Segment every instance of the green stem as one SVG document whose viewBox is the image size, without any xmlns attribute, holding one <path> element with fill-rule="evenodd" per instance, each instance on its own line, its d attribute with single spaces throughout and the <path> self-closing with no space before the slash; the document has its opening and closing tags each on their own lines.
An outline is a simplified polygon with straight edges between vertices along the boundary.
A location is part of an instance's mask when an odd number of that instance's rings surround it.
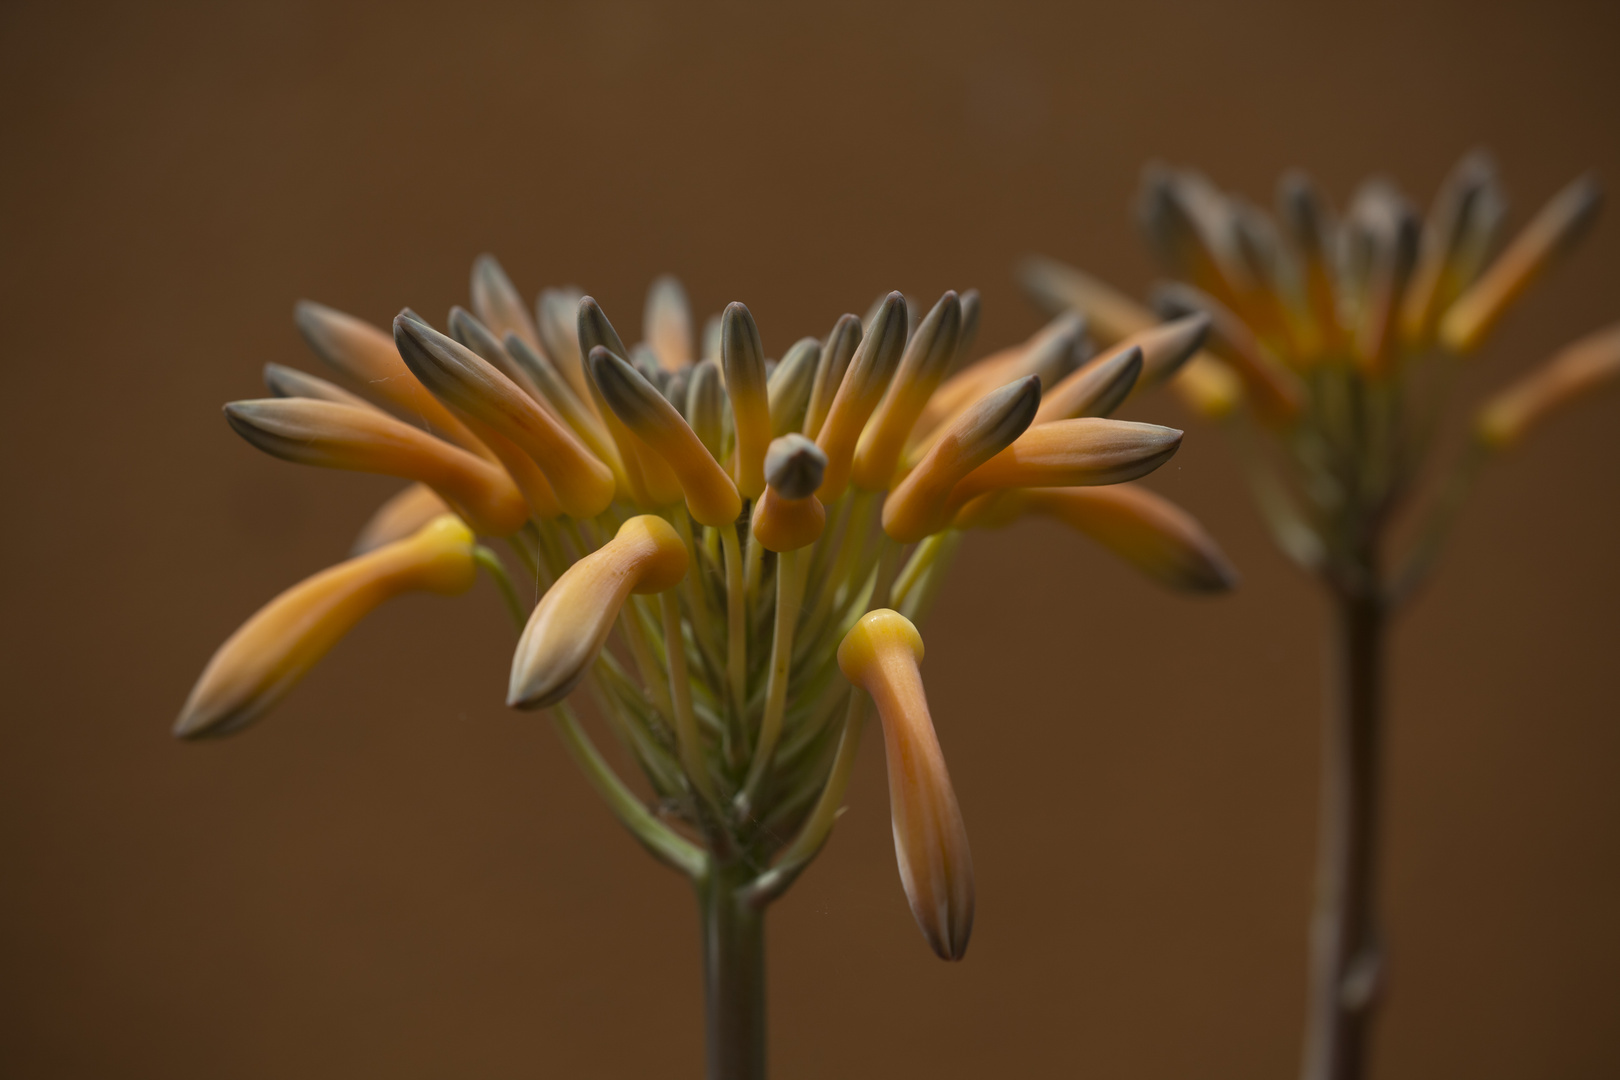
<svg viewBox="0 0 1620 1080">
<path fill-rule="evenodd" d="M 486 570 L 497 587 L 507 610 L 520 633 L 525 628 L 528 617 L 502 562 L 496 552 L 482 545 L 476 545 L 473 552 L 474 561 Z"/>
<path fill-rule="evenodd" d="M 1370 1025 L 1383 983 L 1384 961 L 1376 911 L 1378 875 L 1378 811 L 1381 792 L 1382 694 L 1386 609 L 1375 589 L 1334 589 L 1335 627 L 1332 662 L 1333 668 L 1323 734 L 1323 776 L 1315 911 L 1311 928 L 1311 970 L 1303 1080 L 1359 1080 L 1366 1075 Z"/>
<path fill-rule="evenodd" d="M 571 708 L 564 703 L 553 707 L 553 719 L 570 754 L 618 819 L 654 857 L 697 881 L 702 881 L 708 860 L 702 850 L 657 819 L 612 769 L 580 726 Z"/>
<path fill-rule="evenodd" d="M 732 698 L 739 746 L 748 746 L 747 726 L 745 717 L 746 701 L 746 617 L 743 560 L 740 545 L 734 528 L 727 526 L 719 530 L 726 565 L 728 613 L 728 681 Z"/>
<path fill-rule="evenodd" d="M 766 1060 L 766 1032 L 764 942 L 764 907 L 746 900 L 747 868 L 740 864 L 711 864 L 707 875 L 698 882 L 697 889 L 702 925 L 708 1063 L 707 1080 L 764 1080 Z"/>
<path fill-rule="evenodd" d="M 692 701 L 692 694 L 688 673 L 679 604 L 673 589 L 660 594 L 666 650 L 668 658 L 670 692 L 673 700 L 674 724 L 678 752 L 682 766 L 696 791 L 712 805 L 716 799 L 714 787 L 702 752 Z"/>
<path fill-rule="evenodd" d="M 799 617 L 804 578 L 799 567 L 803 557 L 797 550 L 779 553 L 777 568 L 777 597 L 766 701 L 757 744 L 743 791 L 741 804 L 745 810 L 755 797 L 760 782 L 775 750 L 781 731 L 790 671 L 794 632 Z"/>
</svg>

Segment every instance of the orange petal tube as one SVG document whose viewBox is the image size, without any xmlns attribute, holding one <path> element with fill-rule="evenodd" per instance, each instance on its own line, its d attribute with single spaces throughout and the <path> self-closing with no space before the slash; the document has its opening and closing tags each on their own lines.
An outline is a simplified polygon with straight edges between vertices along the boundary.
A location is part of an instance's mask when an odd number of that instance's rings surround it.
<svg viewBox="0 0 1620 1080">
<path fill-rule="evenodd" d="M 362 554 L 410 535 L 435 518 L 452 512 L 447 504 L 428 486 L 419 483 L 410 485 L 383 503 L 361 529 L 350 552 L 351 556 Z"/>
<path fill-rule="evenodd" d="M 564 511 L 577 518 L 591 518 L 605 510 L 615 495 L 615 480 L 610 466 L 596 458 L 568 426 L 539 405 L 534 398 L 476 353 L 424 324 L 402 315 L 394 320 L 394 332 L 401 356 L 419 380 L 447 403 L 512 442 L 539 466 Z"/>
<path fill-rule="evenodd" d="M 904 296 L 892 291 L 884 300 L 872 323 L 871 330 L 861 339 L 816 436 L 816 441 L 828 458 L 821 489 L 817 493 L 823 503 L 831 504 L 843 494 L 848 484 L 853 456 L 862 430 L 884 394 L 902 354 L 907 338 L 907 311 Z"/>
<path fill-rule="evenodd" d="M 1188 592 L 1225 592 L 1239 580 L 1235 569 L 1210 534 L 1186 511 L 1144 487 L 1124 482 L 1113 486 L 1018 489 L 982 496 L 965 506 L 954 523 L 959 528 L 996 528 L 1026 514 L 1051 517 L 1087 535 L 1154 580 L 1170 588 Z"/>
<path fill-rule="evenodd" d="M 356 382 L 368 396 L 390 406 L 477 455 L 489 456 L 473 434 L 413 376 L 400 356 L 390 335 L 370 323 L 311 301 L 300 301 L 295 308 L 295 322 L 310 348 L 329 365 Z"/>
<path fill-rule="evenodd" d="M 688 552 L 675 529 L 658 516 L 644 515 L 628 519 L 612 540 L 568 568 L 548 590 L 531 615 L 515 652 L 509 686 L 508 705 L 531 710 L 560 702 L 583 679 L 602 648 L 620 610 L 631 593 L 658 593 L 673 587 L 684 577 L 688 566 Z"/>
<path fill-rule="evenodd" d="M 901 363 L 858 441 L 851 469 L 851 482 L 865 491 L 884 491 L 891 487 L 904 445 L 928 401 L 948 371 L 956 352 L 961 330 L 961 308 L 957 293 L 948 290 L 918 325 L 906 348 Z"/>
<path fill-rule="evenodd" d="M 1505 311 L 1553 262 L 1567 253 L 1595 219 L 1602 203 L 1602 191 L 1594 176 L 1582 176 L 1568 185 L 1547 203 L 1477 281 L 1444 313 L 1438 328 L 1439 341 L 1450 351 L 1461 353 L 1475 350 Z"/>
<path fill-rule="evenodd" d="M 589 370 L 604 401 L 626 428 L 665 460 L 678 478 L 693 518 L 702 524 L 718 528 L 734 524 L 743 507 L 737 488 L 674 406 L 631 365 L 601 345 L 590 350 Z"/>
<path fill-rule="evenodd" d="M 479 532 L 505 537 L 520 529 L 530 514 L 524 498 L 507 473 L 486 461 L 377 410 L 308 399 L 261 399 L 230 403 L 224 410 L 231 427 L 260 450 L 296 463 L 397 476 L 429 485 Z"/>
<path fill-rule="evenodd" d="M 1023 487 L 1060 487 L 1106 485 L 1135 479 L 1153 471 L 1174 455 L 1184 434 L 1178 430 L 1154 425 L 1098 418 L 1082 418 L 1032 426 L 1007 448 L 968 474 L 952 491 L 948 505 L 951 515 L 970 499 L 989 491 Z"/>
<path fill-rule="evenodd" d="M 1572 401 L 1620 379 L 1620 324 L 1616 324 L 1577 340 L 1490 400 L 1480 412 L 1476 425 L 1477 436 L 1486 445 L 1497 448 L 1513 446 L 1550 413 Z"/>
<path fill-rule="evenodd" d="M 886 534 L 903 544 L 916 542 L 948 525 L 954 508 L 950 503 L 951 493 L 962 479 L 1013 443 L 1027 429 L 1037 413 L 1041 398 L 1039 376 L 1030 375 L 990 394 L 949 423 L 922 461 L 886 499 L 881 520 Z"/>
<path fill-rule="evenodd" d="M 215 653 L 189 696 L 173 732 L 182 739 L 227 735 L 247 726 L 275 706 L 320 659 L 365 616 L 388 599 L 406 592 L 425 591 L 455 596 L 471 587 L 476 575 L 473 534 L 454 516 L 442 515 L 405 540 L 397 540 L 314 575 L 275 598 L 240 627 Z"/>
<path fill-rule="evenodd" d="M 742 495 L 751 499 L 759 497 L 765 489 L 763 465 L 765 454 L 773 436 L 764 355 L 757 326 L 745 305 L 735 302 L 728 305 L 722 317 L 721 365 L 733 415 L 735 438 L 734 481 Z"/>
<path fill-rule="evenodd" d="M 877 707 L 884 731 L 893 830 L 900 876 L 916 922 L 937 955 L 946 960 L 960 960 L 965 953 L 973 924 L 975 897 L 973 867 L 965 827 L 931 719 L 919 669 L 925 648 L 913 624 L 894 610 L 882 609 L 867 613 L 845 637 L 838 650 L 838 664 L 848 680 L 869 693 Z"/>
</svg>

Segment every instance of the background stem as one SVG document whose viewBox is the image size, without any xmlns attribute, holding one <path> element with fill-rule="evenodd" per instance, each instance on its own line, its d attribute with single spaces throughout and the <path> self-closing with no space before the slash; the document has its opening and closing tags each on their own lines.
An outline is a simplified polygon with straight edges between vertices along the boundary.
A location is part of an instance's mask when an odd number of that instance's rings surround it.
<svg viewBox="0 0 1620 1080">
<path fill-rule="evenodd" d="M 1330 680 L 1324 717 L 1322 793 L 1315 909 L 1311 929 L 1311 965 L 1303 1080 L 1358 1080 L 1366 1074 L 1370 1023 L 1383 979 L 1383 956 L 1375 909 L 1378 861 L 1378 808 L 1381 792 L 1382 692 L 1384 635 L 1388 615 L 1370 573 L 1365 586 L 1335 586 Z"/>
</svg>

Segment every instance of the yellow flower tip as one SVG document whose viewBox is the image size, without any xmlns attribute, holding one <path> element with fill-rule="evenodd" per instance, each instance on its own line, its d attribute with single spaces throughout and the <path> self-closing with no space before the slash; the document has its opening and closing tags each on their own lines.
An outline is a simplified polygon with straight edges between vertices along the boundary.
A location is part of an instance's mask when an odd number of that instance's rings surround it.
<svg viewBox="0 0 1620 1080">
<path fill-rule="evenodd" d="M 518 291 L 494 256 L 486 253 L 476 259 L 471 273 L 470 294 L 473 311 L 484 324 L 494 332 L 497 340 L 509 333 L 515 334 L 529 346 L 540 348 L 540 339 L 536 325 L 530 316 Z"/>
<path fill-rule="evenodd" d="M 427 485 L 417 483 L 407 487 L 384 502 L 361 529 L 351 549 L 350 556 L 357 556 L 409 536 L 437 517 L 453 512 L 444 500 Z"/>
<path fill-rule="evenodd" d="M 631 593 L 656 593 L 672 588 L 686 575 L 689 555 L 677 531 L 660 517 L 643 514 L 626 521 L 612 540 L 568 568 L 545 594 L 532 613 L 515 652 L 509 685 L 508 705 L 531 710 L 552 705 L 566 697 L 585 676 L 601 650 L 617 616 Z"/>
<path fill-rule="evenodd" d="M 629 362 L 611 353 L 604 345 L 592 348 L 589 359 L 591 373 L 601 397 L 626 428 L 666 462 L 677 478 L 691 514 L 699 523 L 715 527 L 732 526 L 741 512 L 742 502 L 733 482 L 678 411 Z"/>
<path fill-rule="evenodd" d="M 984 397 L 948 424 L 923 459 L 886 499 L 881 522 L 887 535 L 903 544 L 916 542 L 948 525 L 957 505 L 951 495 L 958 485 L 974 471 L 1015 443 L 1037 417 L 1041 402 L 1040 376 L 1029 375 Z"/>
<path fill-rule="evenodd" d="M 962 316 L 959 296 L 953 291 L 947 291 L 917 326 L 908 343 L 899 366 L 858 441 L 850 474 L 851 482 L 866 491 L 886 491 L 892 483 L 906 441 L 932 395 L 945 376 L 957 352 Z"/>
<path fill-rule="evenodd" d="M 412 373 L 437 396 L 465 416 L 498 433 L 537 464 L 562 511 L 576 517 L 589 518 L 604 511 L 614 498 L 615 484 L 612 469 L 594 455 L 571 430 L 498 369 L 470 349 L 406 314 L 394 320 L 394 333 L 399 352 Z M 497 453 L 511 469 L 512 455 Z"/>
<path fill-rule="evenodd" d="M 1568 404 L 1620 379 L 1620 322 L 1577 340 L 1488 401 L 1478 415 L 1475 425 L 1476 438 L 1491 449 L 1507 449 L 1517 444 L 1549 415 Z"/>
<path fill-rule="evenodd" d="M 454 595 L 470 589 L 477 573 L 473 558 L 474 536 L 456 516 L 441 515 L 408 537 L 384 545 L 317 574 L 282 593 L 244 623 L 215 653 L 192 691 L 173 730 L 176 736 L 188 739 L 231 734 L 261 717 L 285 696 L 310 669 L 366 615 L 391 597 L 415 590 Z"/>
<path fill-rule="evenodd" d="M 765 488 L 763 465 L 765 453 L 773 436 L 764 353 L 757 326 L 747 307 L 734 301 L 727 306 L 722 316 L 721 365 L 732 410 L 735 435 L 734 478 L 741 495 L 751 499 L 757 498 Z"/>
<path fill-rule="evenodd" d="M 1473 285 L 1447 309 L 1438 326 L 1438 339 L 1445 348 L 1456 353 L 1467 353 L 1478 347 L 1510 305 L 1553 263 L 1567 254 L 1595 220 L 1602 204 L 1602 189 L 1595 176 L 1588 174 L 1576 179 L 1554 196 L 1535 216 Z"/>
<path fill-rule="evenodd" d="M 975 890 L 971 855 L 963 820 L 930 716 L 919 668 L 924 652 L 922 639 L 911 622 L 895 611 L 883 609 L 867 613 L 846 635 L 838 650 L 838 663 L 847 680 L 869 693 L 877 707 L 884 731 L 893 831 L 901 880 L 919 929 L 942 960 L 960 960 L 966 952 L 974 918 Z"/>
<path fill-rule="evenodd" d="M 694 332 L 690 305 L 685 291 L 679 280 L 672 275 L 665 274 L 655 279 L 649 289 L 643 321 L 643 337 L 656 356 L 662 370 L 673 372 L 689 366 L 694 362 Z"/>
<path fill-rule="evenodd" d="M 818 496 L 825 503 L 835 502 L 842 495 L 849 482 L 851 466 L 859 436 L 890 383 L 905 347 L 908 334 L 908 318 L 905 297 L 897 291 L 884 297 L 871 321 L 870 329 L 863 334 L 815 439 L 827 456 L 828 464 Z"/>
<path fill-rule="evenodd" d="M 231 427 L 260 450 L 295 463 L 397 476 L 427 484 L 480 532 L 503 536 L 516 532 L 529 517 L 524 498 L 505 470 L 377 410 L 309 399 L 263 399 L 229 403 L 224 410 Z"/>
<path fill-rule="evenodd" d="M 1243 399 L 1242 381 L 1229 367 L 1205 353 L 1200 352 L 1194 355 L 1178 372 L 1170 383 L 1171 388 L 1190 409 L 1207 419 L 1217 420 L 1229 415 Z"/>
<path fill-rule="evenodd" d="M 825 527 L 825 508 L 813 494 L 819 486 L 826 462 L 825 456 L 817 445 L 796 432 L 774 439 L 764 461 L 768 487 L 754 507 L 751 524 L 753 534 L 766 549 L 778 553 L 806 547 L 819 539 Z"/>
</svg>

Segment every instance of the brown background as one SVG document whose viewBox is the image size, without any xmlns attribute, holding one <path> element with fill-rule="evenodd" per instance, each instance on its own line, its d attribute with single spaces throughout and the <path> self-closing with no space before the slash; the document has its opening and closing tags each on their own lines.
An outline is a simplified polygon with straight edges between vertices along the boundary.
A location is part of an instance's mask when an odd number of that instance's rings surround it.
<svg viewBox="0 0 1620 1080">
<path fill-rule="evenodd" d="M 704 312 L 748 301 L 773 352 L 894 286 L 921 297 L 976 284 L 987 299 L 981 344 L 1004 345 L 1039 325 L 1009 273 L 1024 252 L 1057 254 L 1139 290 L 1152 275 L 1125 211 L 1144 158 L 1191 163 L 1260 200 L 1284 166 L 1305 165 L 1342 201 L 1365 172 L 1385 168 L 1422 200 L 1459 153 L 1482 142 L 1500 155 L 1517 220 L 1582 168 L 1620 178 L 1613 4 L 1162 4 L 668 8 L 621 2 L 571 5 L 5 5 L 0 265 L 5 334 L 4 717 L 0 737 L 0 1074 L 23 1077 L 694 1076 L 701 1056 L 692 898 L 623 836 L 568 764 L 547 725 L 499 703 L 511 638 L 492 593 L 403 601 L 343 644 L 270 722 L 225 745 L 175 745 L 166 728 L 214 645 L 273 592 L 337 558 L 390 482 L 290 467 L 251 451 L 220 422 L 220 402 L 256 395 L 266 360 L 308 365 L 288 313 L 306 295 L 382 322 L 405 303 L 442 319 L 479 251 L 496 251 L 524 291 L 578 281 L 632 331 L 650 277 L 676 270 Z M 1070 534 L 1034 525 L 972 542 L 926 634 L 930 697 L 974 841 L 981 917 L 965 964 L 939 965 L 912 926 L 894 870 L 878 742 L 868 744 L 835 842 L 772 916 L 771 1023 L 777 1076 L 1288 1077 L 1297 1065 L 1314 802 L 1320 604 L 1265 542 L 1223 439 L 1160 396 L 1132 414 L 1190 426 L 1184 451 L 1155 481 L 1216 531 L 1247 576 L 1235 597 L 1195 602 L 1161 593 Z M 1575 411 L 1486 478 L 1441 576 L 1396 638 L 1387 889 L 1394 986 L 1375 1054 L 1381 1078 L 1620 1075 L 1620 730 L 1615 703 L 1620 399 Z M 1470 395 L 1620 313 L 1620 227 L 1613 220 L 1506 324 L 1463 390 Z"/>
</svg>

